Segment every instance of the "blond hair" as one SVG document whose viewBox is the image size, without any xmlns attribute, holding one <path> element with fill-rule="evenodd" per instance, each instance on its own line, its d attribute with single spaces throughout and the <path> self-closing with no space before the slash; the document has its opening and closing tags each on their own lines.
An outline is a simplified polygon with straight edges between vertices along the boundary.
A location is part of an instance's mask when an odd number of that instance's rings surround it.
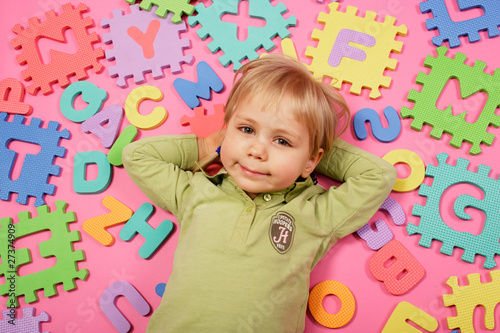
<svg viewBox="0 0 500 333">
<path fill-rule="evenodd" d="M 346 130 L 350 120 L 350 111 L 344 99 L 339 93 L 322 82 L 315 79 L 304 65 L 293 58 L 278 54 L 269 54 L 264 57 L 248 62 L 235 72 L 234 83 L 226 103 L 224 123 L 228 124 L 239 104 L 254 98 L 258 98 L 265 111 L 278 112 L 281 101 L 286 98 L 287 108 L 299 121 L 303 121 L 307 126 L 309 131 L 311 156 L 317 154 L 321 147 L 325 152 L 329 151 L 335 138 L 339 136 Z M 204 161 L 200 161 L 200 167 L 204 167 L 214 160 L 218 155 L 208 157 Z"/>
</svg>

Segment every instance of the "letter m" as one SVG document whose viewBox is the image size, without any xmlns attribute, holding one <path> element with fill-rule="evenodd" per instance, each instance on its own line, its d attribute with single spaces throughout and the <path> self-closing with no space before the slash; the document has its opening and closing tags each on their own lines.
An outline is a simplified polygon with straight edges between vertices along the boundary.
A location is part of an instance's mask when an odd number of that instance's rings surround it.
<svg viewBox="0 0 500 333">
<path fill-rule="evenodd" d="M 211 90 L 219 92 L 224 88 L 224 84 L 218 76 L 208 64 L 204 61 L 198 63 L 197 68 L 197 72 L 198 82 L 193 82 L 180 78 L 176 79 L 173 84 L 179 95 L 190 108 L 194 108 L 199 106 L 200 102 L 198 98 L 202 98 L 209 101 L 211 94 Z"/>
</svg>

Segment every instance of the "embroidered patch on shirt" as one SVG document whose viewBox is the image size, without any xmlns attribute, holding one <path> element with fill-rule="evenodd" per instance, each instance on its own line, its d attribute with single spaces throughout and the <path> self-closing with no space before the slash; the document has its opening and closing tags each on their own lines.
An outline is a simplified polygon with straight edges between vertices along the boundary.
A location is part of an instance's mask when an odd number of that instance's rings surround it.
<svg viewBox="0 0 500 333">
<path fill-rule="evenodd" d="M 290 248 L 293 242 L 294 233 L 295 229 L 295 221 L 294 217 L 289 214 L 285 212 L 279 212 L 271 218 L 271 222 L 269 230 L 269 235 L 271 243 L 278 253 L 283 254 L 287 252 Z"/>
</svg>

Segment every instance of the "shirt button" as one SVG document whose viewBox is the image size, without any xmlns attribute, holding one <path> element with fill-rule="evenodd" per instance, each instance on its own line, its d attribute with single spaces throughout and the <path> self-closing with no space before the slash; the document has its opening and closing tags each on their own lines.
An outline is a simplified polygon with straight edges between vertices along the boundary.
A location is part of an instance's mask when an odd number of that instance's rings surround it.
<svg viewBox="0 0 500 333">
<path fill-rule="evenodd" d="M 264 201 L 268 202 L 269 201 L 271 200 L 272 196 L 268 193 L 263 196 Z"/>
<path fill-rule="evenodd" d="M 253 207 L 249 206 L 248 208 L 247 206 L 246 212 L 251 212 L 253 209 Z"/>
</svg>

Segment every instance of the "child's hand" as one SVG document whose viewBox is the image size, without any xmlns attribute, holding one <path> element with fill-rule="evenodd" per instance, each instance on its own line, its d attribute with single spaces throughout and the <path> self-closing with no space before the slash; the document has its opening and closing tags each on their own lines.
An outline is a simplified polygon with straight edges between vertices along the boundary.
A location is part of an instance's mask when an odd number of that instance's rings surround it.
<svg viewBox="0 0 500 333">
<path fill-rule="evenodd" d="M 198 160 L 202 160 L 215 152 L 217 148 L 221 145 L 226 133 L 226 129 L 225 128 L 215 132 L 204 138 L 199 137 L 197 138 L 198 146 Z"/>
</svg>

